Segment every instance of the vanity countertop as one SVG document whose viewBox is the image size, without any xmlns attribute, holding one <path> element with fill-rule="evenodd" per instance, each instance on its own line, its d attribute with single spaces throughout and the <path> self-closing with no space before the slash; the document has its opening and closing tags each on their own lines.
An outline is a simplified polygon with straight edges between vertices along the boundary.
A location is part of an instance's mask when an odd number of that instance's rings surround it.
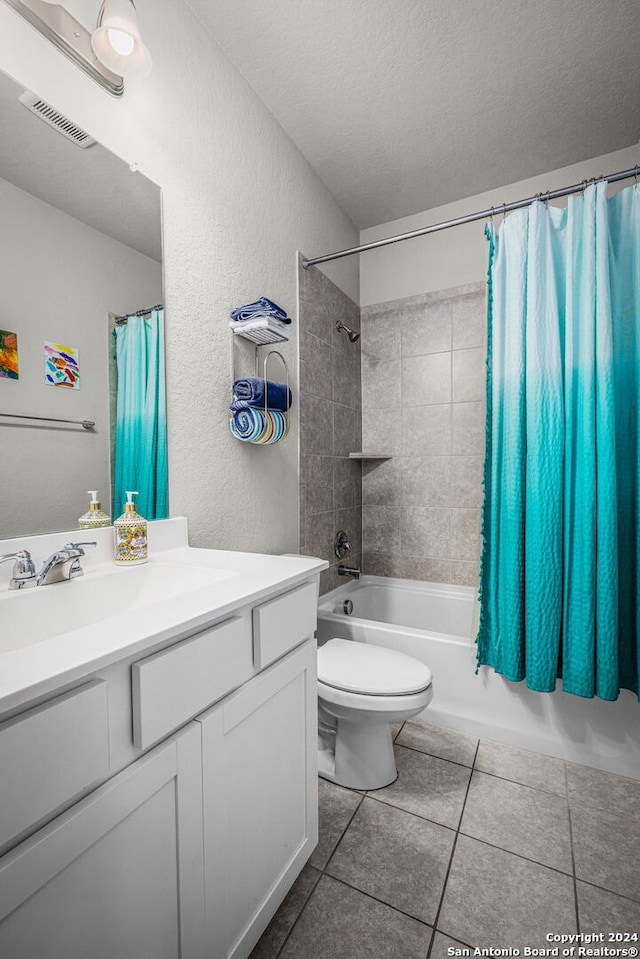
<svg viewBox="0 0 640 959">
<path fill-rule="evenodd" d="M 187 635 L 246 606 L 260 602 L 278 592 L 293 588 L 328 567 L 327 561 L 312 557 L 262 554 L 193 548 L 187 544 L 186 520 L 179 518 L 149 524 L 150 560 L 143 566 L 120 570 L 110 559 L 113 529 L 65 533 L 0 542 L 2 552 L 27 547 L 38 561 L 68 539 L 97 539 L 98 547 L 83 558 L 84 577 L 28 590 L 8 591 L 6 582 L 0 582 L 0 622 L 5 639 L 0 641 L 0 713 L 5 713 L 113 663 Z M 12 643 L 8 633 L 20 630 L 23 614 L 28 635 L 23 633 L 24 642 Z M 97 612 L 91 605 L 98 600 Z"/>
</svg>

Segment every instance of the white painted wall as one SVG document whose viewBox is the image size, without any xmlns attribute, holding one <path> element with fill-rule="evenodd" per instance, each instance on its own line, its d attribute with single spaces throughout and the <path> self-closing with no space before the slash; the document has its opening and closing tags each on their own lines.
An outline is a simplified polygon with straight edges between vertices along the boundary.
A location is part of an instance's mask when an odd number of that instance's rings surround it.
<svg viewBox="0 0 640 959">
<path fill-rule="evenodd" d="M 111 99 L 8 8 L 0 5 L 0 68 L 63 111 L 105 145 L 163 188 L 164 249 L 171 513 L 189 517 L 192 545 L 280 552 L 298 549 L 298 452 L 297 409 L 292 413 L 293 431 L 287 442 L 271 448 L 242 445 L 229 434 L 227 409 L 232 365 L 228 313 L 231 308 L 265 293 L 296 315 L 296 249 L 308 256 L 357 243 L 357 232 L 300 153 L 182 0 L 141 0 L 136 4 L 143 35 L 155 62 L 149 78 L 128 82 L 123 100 Z M 354 258 L 326 271 L 354 300 L 358 294 L 358 268 Z M 290 364 L 292 383 L 297 384 L 297 338 L 295 333 L 284 351 Z"/>
<path fill-rule="evenodd" d="M 0 537 L 73 528 L 88 502 L 85 490 L 98 488 L 103 507 L 109 508 L 109 463 L 108 312 L 121 314 L 162 301 L 162 265 L 0 179 L 0 328 L 18 333 L 19 380 L 0 379 L 0 411 L 94 421 L 97 427 L 92 432 L 73 427 L 0 422 L 2 465 L 0 469 Z M 59 342 L 79 349 L 80 390 L 55 387 L 44 383 L 43 341 Z"/>
<path fill-rule="evenodd" d="M 360 258 L 360 305 L 364 306 L 485 280 L 487 267 L 487 245 L 484 235 L 484 221 L 476 221 L 428 236 L 405 241 L 362 254 Z M 360 243 L 366 243 L 512 202 L 544 191 L 557 189 L 597 175 L 616 172 L 640 164 L 640 147 L 634 146 L 506 186 L 364 230 L 360 233 Z M 611 191 L 624 188 L 631 180 L 612 186 Z M 563 201 L 553 201 L 559 206 Z M 495 222 L 502 222 L 499 215 Z"/>
</svg>

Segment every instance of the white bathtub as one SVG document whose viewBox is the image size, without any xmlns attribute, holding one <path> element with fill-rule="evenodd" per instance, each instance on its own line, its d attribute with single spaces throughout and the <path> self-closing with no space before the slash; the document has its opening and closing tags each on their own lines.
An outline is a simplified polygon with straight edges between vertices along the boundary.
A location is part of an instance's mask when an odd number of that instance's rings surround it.
<svg viewBox="0 0 640 959">
<path fill-rule="evenodd" d="M 395 648 L 425 662 L 433 672 L 434 699 L 423 715 L 423 720 L 464 730 L 474 734 L 640 779 L 640 704 L 630 691 L 622 691 L 617 702 L 581 698 L 558 690 L 552 694 L 540 693 L 527 689 L 524 683 L 511 683 L 486 666 L 476 675 L 474 626 L 475 591 L 469 588 L 364 575 L 319 598 L 318 640 L 320 644 L 335 636 Z M 352 615 L 345 615 L 342 604 L 349 598 L 353 603 Z"/>
</svg>

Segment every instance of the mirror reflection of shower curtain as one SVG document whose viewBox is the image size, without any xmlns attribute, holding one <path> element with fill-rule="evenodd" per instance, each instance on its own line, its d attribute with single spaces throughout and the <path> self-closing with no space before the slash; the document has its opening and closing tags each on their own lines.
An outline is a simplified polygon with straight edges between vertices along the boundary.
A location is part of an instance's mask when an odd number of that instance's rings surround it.
<svg viewBox="0 0 640 959">
<path fill-rule="evenodd" d="M 146 316 L 130 315 L 126 323 L 116 327 L 117 400 L 113 518 L 121 513 L 127 490 L 138 490 L 137 511 L 148 520 L 168 517 L 166 410 L 163 309 L 153 309 Z"/>
</svg>

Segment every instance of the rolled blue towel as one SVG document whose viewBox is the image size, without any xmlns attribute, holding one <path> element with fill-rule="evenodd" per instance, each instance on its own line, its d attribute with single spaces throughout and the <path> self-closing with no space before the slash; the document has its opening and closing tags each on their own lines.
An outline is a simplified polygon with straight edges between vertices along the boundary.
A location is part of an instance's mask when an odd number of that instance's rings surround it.
<svg viewBox="0 0 640 959">
<path fill-rule="evenodd" d="M 234 411 L 229 423 L 231 432 L 236 438 L 245 442 L 268 445 L 275 444 L 288 435 L 289 429 L 289 419 L 282 411 L 272 410 L 263 411 L 255 408 Z"/>
<path fill-rule="evenodd" d="M 264 429 L 266 424 L 266 417 L 264 413 L 258 409 L 250 408 L 234 412 L 230 422 L 230 427 L 231 431 L 236 438 L 248 442 L 254 442 L 260 435 Z"/>
<path fill-rule="evenodd" d="M 234 403 L 230 408 L 237 409 L 252 407 L 262 408 L 266 407 L 281 411 L 286 411 L 292 407 L 292 392 L 285 384 L 256 377 L 247 377 L 234 381 L 233 388 Z M 244 406 L 233 405 L 237 403 Z"/>
<path fill-rule="evenodd" d="M 285 310 L 272 301 L 265 297 L 262 297 L 257 300 L 239 307 L 231 311 L 230 315 L 233 320 L 239 322 L 252 319 L 258 316 L 272 316 L 278 318 L 282 323 L 290 324 L 292 320 L 288 316 Z"/>
</svg>

